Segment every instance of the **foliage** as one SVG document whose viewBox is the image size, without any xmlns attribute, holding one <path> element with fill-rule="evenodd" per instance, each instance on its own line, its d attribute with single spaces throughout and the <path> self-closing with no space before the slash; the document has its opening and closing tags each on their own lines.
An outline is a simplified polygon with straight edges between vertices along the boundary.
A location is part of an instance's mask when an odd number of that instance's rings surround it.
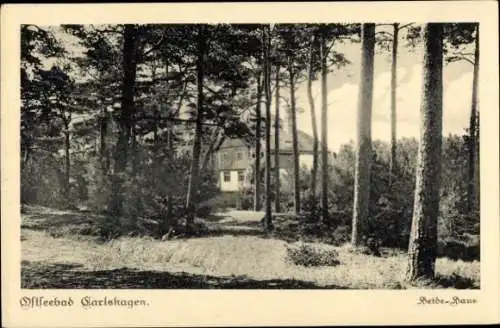
<svg viewBox="0 0 500 328">
<path fill-rule="evenodd" d="M 22 200 L 27 203 L 37 204 L 43 206 L 64 207 L 65 205 L 60 195 L 62 192 L 62 186 L 61 181 L 63 178 L 62 163 L 57 159 L 51 153 L 40 151 L 33 154 L 32 159 L 25 163 L 24 168 L 21 172 L 21 190 Z M 36 164 L 34 158 L 37 159 Z"/>
<path fill-rule="evenodd" d="M 446 257 L 452 260 L 458 260 L 469 261 L 480 260 L 480 241 L 478 235 L 474 236 L 467 233 L 465 233 L 458 237 L 447 237 L 441 240 L 438 240 L 438 246 L 437 248 L 438 256 L 442 257 Z"/>
<path fill-rule="evenodd" d="M 368 227 L 369 237 L 379 240 L 382 246 L 406 249 L 408 242 L 413 209 L 413 196 L 415 184 L 414 168 L 417 154 L 418 144 L 415 139 L 402 139 L 398 142 L 397 153 L 397 160 L 399 164 L 394 177 L 389 177 L 389 145 L 379 141 L 373 142 L 373 154 L 370 215 L 370 221 Z M 354 173 L 354 148 L 352 143 L 343 145 L 337 153 L 332 156 L 329 166 L 329 221 L 319 222 L 320 205 L 316 203 L 315 212 L 311 211 L 312 206 L 308 188 L 304 192 L 302 208 L 304 219 L 294 221 L 295 223 L 283 223 L 277 218 L 276 234 L 287 240 L 296 240 L 301 239 L 318 240 L 335 245 L 339 245 L 350 240 L 352 212 Z M 441 214 L 438 228 L 440 242 L 450 238 L 456 239 L 468 234 L 479 235 L 479 214 L 473 217 L 466 216 L 467 160 L 467 135 L 461 136 L 451 135 L 444 139 L 443 152 Z M 306 182 L 310 178 L 310 173 L 304 169 L 300 177 Z M 450 242 L 444 242 L 443 253 L 449 248 Z M 283 195 L 283 201 L 288 202 L 292 199 Z M 392 178 L 392 185 L 388 184 Z M 467 253 L 474 254 L 474 250 Z M 458 254 L 464 254 L 463 250 Z"/>
<path fill-rule="evenodd" d="M 299 245 L 286 245 L 286 261 L 293 264 L 306 267 L 315 266 L 335 266 L 341 264 L 338 260 L 338 252 L 333 249 L 325 249 L 309 244 L 300 243 Z"/>
<path fill-rule="evenodd" d="M 66 52 L 52 32 L 32 25 L 22 25 L 21 30 L 21 101 L 22 201 L 64 208 L 68 203 L 103 213 L 109 212 L 117 182 L 122 185 L 123 217 L 108 223 L 112 226 L 130 225 L 134 230 L 138 219 L 151 219 L 161 226 L 163 221 L 183 219 L 193 140 L 193 118 L 197 111 L 196 74 L 198 25 L 169 25 L 147 24 L 136 26 L 137 76 L 134 82 L 134 114 L 131 119 L 126 168 L 122 173 L 116 168 L 117 141 L 122 133 L 119 127 L 124 74 L 123 67 L 124 25 L 63 25 L 62 29 L 75 37 L 84 50 L 81 56 L 68 59 L 71 65 L 55 65 L 49 69 L 42 68 L 45 58 L 59 58 Z M 202 123 L 202 158 L 209 158 L 225 138 L 244 138 L 250 144 L 254 138 L 255 128 L 252 115 L 255 106 L 257 77 L 261 72 L 262 25 L 204 25 L 208 48 L 202 60 L 204 68 Z M 399 140 L 395 176 L 389 176 L 389 146 L 375 141 L 372 176 L 369 232 L 385 246 L 406 248 L 412 212 L 417 141 L 410 139 Z M 348 239 L 351 227 L 354 174 L 354 148 L 352 143 L 345 145 L 328 159 L 328 219 L 319 223 L 321 208 L 310 195 L 311 175 L 308 168 L 300 168 L 301 209 L 306 219 L 289 225 L 294 235 L 318 238 L 333 244 L 340 244 Z M 319 38 L 326 37 L 329 54 L 327 65 L 331 70 L 349 64 L 349 59 L 335 51 L 335 44 L 346 40 L 355 41 L 359 33 L 359 24 L 277 24 L 272 31 L 270 67 L 285 66 L 290 58 L 297 83 L 307 77 L 307 67 L 311 49 L 315 59 L 313 73 L 319 72 Z M 479 231 L 479 213 L 466 214 L 468 136 L 448 136 L 443 149 L 443 183 L 439 224 L 439 240 L 450 238 L 458 240 L 465 234 L 477 235 Z M 215 176 L 200 163 L 203 172 L 197 191 L 197 216 L 207 216 L 229 200 L 218 196 Z M 456 52 L 474 41 L 476 25 L 449 24 L 446 29 L 446 47 Z M 252 187 L 245 187 L 235 196 L 237 208 L 252 209 L 254 195 Z M 285 212 L 293 207 L 291 181 L 281 183 L 281 207 Z M 408 25 L 406 37 L 416 42 L 420 32 L 418 26 Z M 65 154 L 64 132 L 70 132 L 69 159 Z M 68 161 L 71 166 L 67 189 L 65 175 Z M 290 72 L 282 68 L 282 83 Z M 76 82 L 69 77 L 81 74 Z"/>
</svg>

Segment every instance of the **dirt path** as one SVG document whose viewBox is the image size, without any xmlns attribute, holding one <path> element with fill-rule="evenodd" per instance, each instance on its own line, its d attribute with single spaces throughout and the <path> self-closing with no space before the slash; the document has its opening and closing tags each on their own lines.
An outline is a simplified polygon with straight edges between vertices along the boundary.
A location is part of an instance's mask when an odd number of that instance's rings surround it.
<svg viewBox="0 0 500 328">
<path fill-rule="evenodd" d="M 203 220 L 206 225 L 207 225 L 211 235 L 231 235 L 235 236 L 242 235 L 263 235 L 261 220 L 264 216 L 264 212 L 243 211 L 233 210 L 231 211 L 217 213 Z"/>
</svg>

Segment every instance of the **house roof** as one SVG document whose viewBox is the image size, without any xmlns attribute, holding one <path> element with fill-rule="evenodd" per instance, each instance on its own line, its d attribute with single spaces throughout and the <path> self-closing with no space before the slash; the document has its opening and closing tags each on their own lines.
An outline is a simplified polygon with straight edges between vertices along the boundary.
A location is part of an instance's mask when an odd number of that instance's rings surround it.
<svg viewBox="0 0 500 328">
<path fill-rule="evenodd" d="M 298 146 L 299 152 L 313 152 L 314 139 L 312 136 L 302 131 L 298 130 L 297 132 L 298 142 Z M 287 131 L 288 130 L 281 129 L 279 139 L 279 148 L 280 152 L 288 153 L 286 152 L 292 152 L 293 148 L 292 139 L 292 134 Z M 245 143 L 244 139 L 226 139 L 222 145 L 221 145 L 220 149 L 248 147 L 249 145 Z M 272 129 L 271 134 L 271 151 L 274 151 L 275 147 L 274 129 Z"/>
</svg>

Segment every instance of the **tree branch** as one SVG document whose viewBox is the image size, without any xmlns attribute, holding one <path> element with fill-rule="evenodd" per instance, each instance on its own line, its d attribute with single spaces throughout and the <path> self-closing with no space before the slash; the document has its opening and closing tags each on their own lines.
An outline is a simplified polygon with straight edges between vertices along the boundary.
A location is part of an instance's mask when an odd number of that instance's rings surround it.
<svg viewBox="0 0 500 328">
<path fill-rule="evenodd" d="M 455 62 L 462 60 L 469 62 L 472 65 L 474 65 L 474 61 L 468 58 L 461 56 L 453 56 L 446 58 L 446 60 L 448 63 Z"/>
<path fill-rule="evenodd" d="M 165 39 L 164 35 L 161 35 L 161 39 L 155 44 L 149 50 L 144 52 L 143 55 L 144 57 L 151 53 L 153 51 L 157 49 L 165 40 Z"/>
<path fill-rule="evenodd" d="M 391 33 L 386 31 L 379 31 L 374 34 L 383 35 L 389 36 L 391 39 L 395 36 Z"/>
<path fill-rule="evenodd" d="M 399 27 L 398 26 L 398 30 L 401 30 L 405 28 L 410 27 L 410 26 L 416 24 L 412 22 L 413 23 L 410 23 L 403 25 Z"/>
<path fill-rule="evenodd" d="M 179 98 L 177 109 L 175 113 L 173 114 L 178 115 L 182 106 L 182 104 L 187 93 L 187 86 L 188 82 L 187 79 L 184 83 L 183 91 L 182 92 Z"/>
<path fill-rule="evenodd" d="M 328 55 L 333 47 L 335 43 L 335 39 L 334 39 L 331 44 L 328 48 L 326 55 Z"/>
<path fill-rule="evenodd" d="M 142 115 L 138 117 L 137 116 L 137 120 L 147 120 L 168 121 L 181 123 L 192 124 L 196 123 L 196 120 L 192 119 L 184 119 L 173 117 L 158 116 L 146 115 Z M 207 126 L 211 126 L 218 127 L 222 126 L 220 124 L 207 122 L 202 122 L 201 124 Z"/>
<path fill-rule="evenodd" d="M 105 33 L 109 33 L 118 34 L 122 35 L 123 33 L 123 31 L 121 31 L 110 29 L 95 29 L 96 32 Z"/>
</svg>

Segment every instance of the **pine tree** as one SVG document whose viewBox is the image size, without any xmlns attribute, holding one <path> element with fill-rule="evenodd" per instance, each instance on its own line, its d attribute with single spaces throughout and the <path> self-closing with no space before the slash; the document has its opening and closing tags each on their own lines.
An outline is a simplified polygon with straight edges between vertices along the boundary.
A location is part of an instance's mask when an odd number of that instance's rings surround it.
<svg viewBox="0 0 500 328">
<path fill-rule="evenodd" d="M 355 175 L 354 208 L 353 212 L 352 235 L 351 242 L 353 246 L 358 246 L 362 244 L 368 222 L 369 215 L 370 193 L 370 178 L 372 154 L 371 137 L 371 118 L 373 91 L 374 46 L 375 44 L 375 24 L 367 23 L 362 25 L 362 46 L 361 69 L 361 80 L 358 101 L 357 136 Z"/>
<path fill-rule="evenodd" d="M 408 265 L 405 279 L 409 281 L 415 281 L 421 278 L 434 278 L 437 243 L 437 221 L 439 212 L 441 165 L 442 131 L 443 83 L 442 73 L 443 69 L 443 24 L 437 23 L 430 23 L 425 26 L 424 35 L 424 56 L 423 85 L 421 105 L 421 127 L 419 149 L 417 163 L 415 197 L 408 256 Z"/>
</svg>

